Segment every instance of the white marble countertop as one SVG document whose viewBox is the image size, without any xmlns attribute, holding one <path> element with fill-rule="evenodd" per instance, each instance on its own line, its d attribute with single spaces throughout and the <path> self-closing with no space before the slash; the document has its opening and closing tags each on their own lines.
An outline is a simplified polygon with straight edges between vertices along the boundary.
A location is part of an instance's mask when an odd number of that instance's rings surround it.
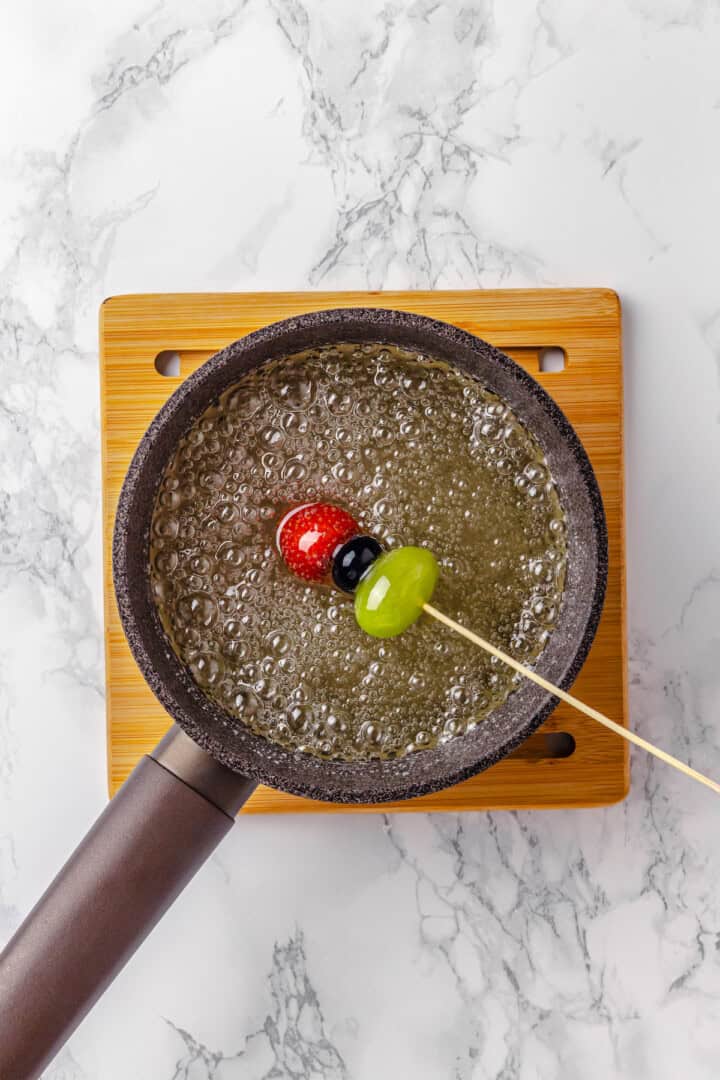
<svg viewBox="0 0 720 1080">
<path fill-rule="evenodd" d="M 8 937 L 105 801 L 96 319 L 103 296 L 127 291 L 601 285 L 619 290 L 625 310 L 631 723 L 637 730 L 714 776 L 720 776 L 720 233 L 720 9 L 709 0 L 524 0 L 520 4 L 293 0 L 68 0 L 5 4 L 0 15 L 0 343 L 0 940 Z M 236 828 L 45 1074 L 53 1080 L 256 1080 L 273 1077 L 369 1080 L 715 1080 L 720 1072 L 720 869 L 717 802 L 707 790 L 635 754 L 629 800 L 608 810 L 555 813 L 254 818 Z"/>
</svg>

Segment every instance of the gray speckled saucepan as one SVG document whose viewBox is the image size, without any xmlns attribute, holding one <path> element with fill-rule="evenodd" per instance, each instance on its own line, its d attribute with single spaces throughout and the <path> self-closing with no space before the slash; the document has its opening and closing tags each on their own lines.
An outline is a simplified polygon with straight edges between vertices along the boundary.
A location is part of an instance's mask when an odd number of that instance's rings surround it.
<svg viewBox="0 0 720 1080">
<path fill-rule="evenodd" d="M 154 499 L 163 471 L 181 436 L 227 386 L 265 362 L 316 346 L 349 341 L 391 344 L 417 351 L 461 368 L 507 401 L 539 440 L 556 481 L 567 520 L 568 564 L 562 614 L 535 668 L 550 681 L 565 689 L 573 683 L 588 653 L 601 613 L 607 574 L 606 526 L 600 494 L 588 457 L 567 419 L 538 383 L 499 350 L 458 328 L 413 314 L 382 309 L 343 309 L 310 313 L 266 327 L 226 347 L 185 380 L 158 413 L 137 448 L 119 499 L 113 543 L 113 571 L 117 600 L 125 633 L 141 672 L 175 724 L 151 755 L 144 757 L 0 957 L 0 1077 L 36 1077 L 229 828 L 258 781 L 301 796 L 343 803 L 375 803 L 410 798 L 455 784 L 498 762 L 540 726 L 557 701 L 527 680 L 476 729 L 440 747 L 393 761 L 327 762 L 283 748 L 234 723 L 205 696 L 173 652 L 161 626 L 149 587 L 149 538 Z"/>
</svg>

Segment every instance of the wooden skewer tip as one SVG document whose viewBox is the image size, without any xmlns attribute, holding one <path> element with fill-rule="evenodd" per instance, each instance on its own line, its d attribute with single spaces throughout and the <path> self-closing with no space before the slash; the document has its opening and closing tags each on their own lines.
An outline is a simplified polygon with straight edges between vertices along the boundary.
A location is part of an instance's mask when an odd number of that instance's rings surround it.
<svg viewBox="0 0 720 1080">
<path fill-rule="evenodd" d="M 720 795 L 720 784 L 697 771 L 625 727 L 584 703 L 577 698 L 558 687 L 540 675 L 451 618 L 427 602 L 422 605 L 424 611 L 439 622 L 489 653 L 526 678 L 588 717 L 600 723 L 632 744 L 637 746 Z"/>
</svg>

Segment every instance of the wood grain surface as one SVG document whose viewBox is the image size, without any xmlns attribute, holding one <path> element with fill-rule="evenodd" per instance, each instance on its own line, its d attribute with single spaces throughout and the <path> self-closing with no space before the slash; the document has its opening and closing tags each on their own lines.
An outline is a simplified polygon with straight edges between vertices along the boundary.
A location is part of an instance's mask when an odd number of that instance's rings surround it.
<svg viewBox="0 0 720 1080">
<path fill-rule="evenodd" d="M 533 375 L 558 402 L 580 435 L 596 471 L 608 519 L 610 567 L 607 597 L 595 643 L 572 693 L 623 724 L 626 716 L 626 675 L 621 322 L 619 297 L 607 289 L 505 291 L 187 294 L 127 295 L 106 299 L 100 314 L 101 414 L 102 418 L 108 768 L 110 792 L 114 793 L 141 756 L 153 747 L 171 721 L 145 684 L 126 645 L 116 607 L 111 578 L 110 545 L 117 498 L 130 459 L 148 423 L 180 381 L 221 347 L 268 323 L 307 311 L 340 307 L 371 306 L 413 311 L 455 324 L 501 348 Z M 624 741 L 561 704 L 542 728 L 511 757 L 469 781 L 433 795 L 381 807 L 349 807 L 306 800 L 260 787 L 243 812 L 362 812 L 383 810 L 424 811 L 598 806 L 621 800 L 629 789 L 629 758 Z M 156 371 L 154 359 L 161 350 L 177 350 L 182 362 L 178 378 L 164 377 Z M 540 371 L 542 349 L 556 345 L 566 350 L 566 368 L 554 374 Z M 575 751 L 568 757 L 551 757 L 553 732 L 569 732 L 575 739 Z"/>
</svg>

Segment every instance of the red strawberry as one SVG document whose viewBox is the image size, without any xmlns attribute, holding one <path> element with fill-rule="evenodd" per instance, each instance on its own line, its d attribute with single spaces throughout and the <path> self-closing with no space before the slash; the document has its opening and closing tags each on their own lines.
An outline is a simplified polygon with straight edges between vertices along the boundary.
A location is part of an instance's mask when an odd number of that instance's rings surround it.
<svg viewBox="0 0 720 1080">
<path fill-rule="evenodd" d="M 291 571 L 303 579 L 317 581 L 326 576 L 329 571 L 332 558 L 337 548 L 359 532 L 358 524 L 348 512 L 336 506 L 320 503 L 312 503 L 302 505 L 290 511 L 279 523 L 276 536 L 278 546 L 285 562 Z"/>
</svg>

